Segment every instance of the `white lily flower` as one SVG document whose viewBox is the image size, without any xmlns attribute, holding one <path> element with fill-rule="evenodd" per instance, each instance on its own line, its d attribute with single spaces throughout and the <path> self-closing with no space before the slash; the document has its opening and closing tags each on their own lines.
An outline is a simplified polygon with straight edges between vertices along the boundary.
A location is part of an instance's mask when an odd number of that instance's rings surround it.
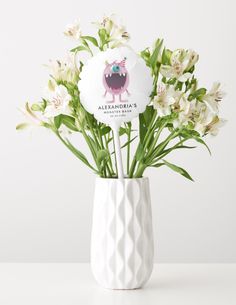
<svg viewBox="0 0 236 305">
<path fill-rule="evenodd" d="M 115 14 L 113 14 L 109 16 L 104 16 L 101 22 L 94 22 L 95 25 L 100 29 L 105 29 L 107 33 L 108 33 L 110 37 L 109 40 L 111 44 L 110 45 L 111 49 L 125 44 L 130 38 L 129 34 L 126 30 L 124 25 L 122 25 Z"/>
<path fill-rule="evenodd" d="M 27 122 L 22 124 L 18 125 L 19 129 L 24 129 L 24 128 L 29 126 L 33 127 L 33 126 L 37 127 L 39 126 L 43 126 L 44 122 L 43 120 L 44 118 L 41 114 L 37 115 L 32 111 L 29 105 L 29 103 L 26 103 L 24 107 L 19 108 L 19 110 L 26 118 Z"/>
<path fill-rule="evenodd" d="M 79 72 L 77 67 L 76 64 L 76 58 L 75 54 L 70 52 L 71 53 L 68 53 L 66 58 L 62 60 L 50 60 L 49 64 L 47 66 L 49 69 L 51 75 L 54 79 L 58 81 L 60 80 L 70 82 L 77 84 L 79 76 Z"/>
<path fill-rule="evenodd" d="M 125 45 L 126 43 L 130 38 L 128 33 L 125 28 L 126 27 L 114 27 L 109 40 L 110 40 L 111 44 L 111 48 L 119 47 L 120 46 Z"/>
<path fill-rule="evenodd" d="M 153 107 L 157 110 L 157 114 L 161 117 L 171 114 L 172 110 L 172 105 L 175 104 L 177 95 L 177 93 L 171 85 L 171 87 L 167 87 L 162 83 L 160 83 L 157 87 L 157 93 L 153 100 Z"/>
<path fill-rule="evenodd" d="M 187 61 L 186 71 L 187 70 L 191 69 L 194 65 L 195 65 L 199 58 L 199 55 L 193 50 L 190 49 L 186 51 L 185 61 L 186 59 Z"/>
<path fill-rule="evenodd" d="M 207 127 L 212 121 L 214 119 L 215 115 L 204 103 L 200 102 L 199 101 L 196 105 L 194 115 L 194 124 L 195 122 L 194 130 L 195 130 L 201 134 L 199 135 L 203 135 L 206 133 Z"/>
<path fill-rule="evenodd" d="M 56 85 L 54 88 L 50 86 L 46 90 L 46 92 L 45 97 L 48 102 L 48 104 L 45 109 L 44 116 L 48 118 L 54 117 L 60 114 L 70 114 L 69 101 L 70 103 L 71 97 L 68 92 L 66 87 L 62 85 Z"/>
<path fill-rule="evenodd" d="M 64 30 L 64 35 L 65 35 L 72 38 L 76 40 L 79 40 L 82 34 L 81 33 L 81 29 L 80 24 L 78 20 L 77 19 L 74 23 L 70 24 L 67 25 L 65 31 Z"/>
<path fill-rule="evenodd" d="M 189 72 L 185 72 L 183 71 L 187 71 L 197 62 L 198 58 L 198 57 L 197 53 L 191 50 L 177 49 L 172 54 L 170 59 L 171 65 L 162 65 L 160 69 L 161 74 L 165 77 L 170 78 L 175 78 L 179 81 L 181 82 L 185 82 L 190 78 L 192 74 Z"/>
<path fill-rule="evenodd" d="M 216 136 L 218 133 L 220 128 L 225 125 L 226 121 L 226 120 L 223 119 L 218 117 L 219 116 L 215 116 L 212 121 L 208 125 L 206 129 L 206 133 L 208 133 L 214 136 Z"/>
<path fill-rule="evenodd" d="M 161 66 L 160 71 L 163 76 L 167 78 L 176 78 L 178 81 L 183 82 L 187 81 L 191 76 L 191 73 L 188 72 L 184 73 L 184 66 L 180 63 L 176 63 L 172 65 L 174 66 L 162 65 Z"/>
<path fill-rule="evenodd" d="M 188 100 L 185 94 L 181 94 L 181 96 L 176 107 L 176 112 L 178 112 L 178 118 L 174 120 L 173 124 L 175 128 L 187 125 L 192 119 L 194 111 L 195 111 L 196 103 L 196 101 L 195 100 L 189 101 Z"/>
<path fill-rule="evenodd" d="M 212 112 L 216 114 L 220 113 L 219 112 L 219 103 L 223 98 L 225 96 L 225 92 L 221 91 L 220 88 L 220 83 L 214 83 L 210 91 L 205 95 L 203 99 L 204 101 Z"/>
</svg>

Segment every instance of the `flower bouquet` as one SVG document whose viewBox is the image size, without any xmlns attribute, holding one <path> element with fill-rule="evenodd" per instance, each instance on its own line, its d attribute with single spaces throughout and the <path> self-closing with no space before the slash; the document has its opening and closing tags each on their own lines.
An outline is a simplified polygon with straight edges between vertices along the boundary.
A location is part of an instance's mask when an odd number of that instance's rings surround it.
<svg viewBox="0 0 236 305">
<path fill-rule="evenodd" d="M 97 29 L 96 36 L 82 34 L 79 23 L 75 22 L 67 27 L 64 34 L 75 40 L 75 46 L 68 54 L 65 60 L 51 61 L 48 66 L 50 71 L 48 83 L 42 98 L 39 102 L 31 104 L 26 103 L 23 111 L 28 118 L 28 122 L 17 125 L 18 130 L 23 129 L 31 125 L 41 126 L 49 130 L 81 161 L 99 176 L 96 181 L 91 251 L 91 262 L 94 275 L 97 281 L 105 287 L 119 289 L 131 289 L 143 286 L 150 276 L 153 264 L 153 244 L 149 187 L 148 178 L 143 177 L 145 170 L 149 167 L 157 168 L 165 166 L 188 179 L 193 180 L 189 173 L 181 167 L 171 162 L 168 157 L 176 150 L 183 149 L 192 149 L 196 146 L 187 144 L 190 140 L 203 145 L 210 151 L 204 139 L 209 135 L 216 135 L 220 127 L 224 124 L 224 120 L 219 117 L 219 105 L 224 95 L 220 88 L 220 83 L 214 83 L 210 90 L 200 86 L 194 73 L 199 57 L 195 51 L 182 49 L 171 50 L 165 47 L 162 39 L 157 39 L 152 47 L 148 47 L 140 52 L 139 56 L 145 64 L 152 79 L 152 86 L 149 97 L 149 103 L 143 112 L 139 114 L 137 119 L 123 123 L 119 129 L 122 153 L 126 163 L 124 180 L 116 179 L 118 175 L 114 133 L 111 127 L 98 120 L 94 115 L 86 110 L 81 99 L 80 85 L 82 73 L 89 59 L 84 59 L 84 51 L 89 58 L 111 49 L 118 49 L 127 45 L 130 37 L 124 26 L 117 22 L 114 16 L 105 17 L 99 22 L 93 23 Z M 87 156 L 78 148 L 72 139 L 74 133 L 80 134 L 87 144 L 91 155 Z M 119 68 L 116 64 L 111 67 L 121 83 L 126 74 L 118 76 Z M 112 103 L 117 104 L 116 100 L 113 95 Z M 123 68 L 125 59 L 120 62 Z M 107 89 L 111 86 L 111 79 Z"/>
</svg>

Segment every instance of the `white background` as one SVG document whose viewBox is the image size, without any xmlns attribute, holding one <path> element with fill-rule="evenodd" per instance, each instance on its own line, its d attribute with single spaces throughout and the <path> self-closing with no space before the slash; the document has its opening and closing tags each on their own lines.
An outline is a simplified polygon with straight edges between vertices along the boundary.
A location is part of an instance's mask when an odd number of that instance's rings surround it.
<svg viewBox="0 0 236 305">
<path fill-rule="evenodd" d="M 221 80 L 228 94 L 221 106 L 222 115 L 229 121 L 216 138 L 209 138 L 208 142 L 212 150 L 211 158 L 204 148 L 174 154 L 168 159 L 188 169 L 196 182 L 192 183 L 165 168 L 147 171 L 151 184 L 156 255 L 154 260 L 161 262 L 236 262 L 236 248 L 235 235 L 236 231 L 235 136 L 236 95 L 235 86 L 235 30 L 236 26 L 234 1 L 183 0 L 179 1 L 114 1 L 110 0 L 90 1 L 67 0 L 61 1 L 9 1 L 1 2 L 0 19 L 0 76 L 1 80 L 0 85 L 0 128 L 1 132 L 0 151 L 0 262 L 88 262 L 94 180 L 94 175 L 70 154 L 49 131 L 43 129 L 19 133 L 15 131 L 15 125 L 24 120 L 16 109 L 27 101 L 37 101 L 40 97 L 47 80 L 47 70 L 42 66 L 50 59 L 62 57 L 74 44 L 64 37 L 62 33 L 66 24 L 80 18 L 84 34 L 91 30 L 90 21 L 99 18 L 105 13 L 115 12 L 122 17 L 132 37 L 131 43 L 137 51 L 149 45 L 158 37 L 163 37 L 167 46 L 172 49 L 180 47 L 195 49 L 200 55 L 197 73 L 203 84 L 209 87 L 214 80 Z M 77 143 L 81 150 L 86 150 L 82 139 Z"/>
</svg>

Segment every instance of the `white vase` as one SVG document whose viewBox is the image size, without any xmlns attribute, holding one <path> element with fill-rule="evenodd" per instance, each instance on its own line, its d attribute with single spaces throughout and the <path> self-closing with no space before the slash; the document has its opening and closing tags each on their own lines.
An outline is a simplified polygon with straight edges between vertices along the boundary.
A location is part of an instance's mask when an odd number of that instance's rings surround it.
<svg viewBox="0 0 236 305">
<path fill-rule="evenodd" d="M 91 265 L 92 271 L 96 280 L 101 286 L 112 289 L 133 289 L 142 287 L 150 277 L 153 267 L 153 240 L 152 219 L 149 184 L 149 181 L 147 177 L 135 179 L 116 179 L 96 178 L 92 231 L 91 244 Z"/>
</svg>

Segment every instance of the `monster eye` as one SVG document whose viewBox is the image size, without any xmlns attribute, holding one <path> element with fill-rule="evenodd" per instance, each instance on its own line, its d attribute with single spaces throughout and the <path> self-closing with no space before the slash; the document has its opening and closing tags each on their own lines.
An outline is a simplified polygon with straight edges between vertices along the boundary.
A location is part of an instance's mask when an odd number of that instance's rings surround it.
<svg viewBox="0 0 236 305">
<path fill-rule="evenodd" d="M 117 65 L 113 65 L 112 67 L 112 71 L 115 72 L 119 72 L 120 71 L 120 67 Z"/>
</svg>

